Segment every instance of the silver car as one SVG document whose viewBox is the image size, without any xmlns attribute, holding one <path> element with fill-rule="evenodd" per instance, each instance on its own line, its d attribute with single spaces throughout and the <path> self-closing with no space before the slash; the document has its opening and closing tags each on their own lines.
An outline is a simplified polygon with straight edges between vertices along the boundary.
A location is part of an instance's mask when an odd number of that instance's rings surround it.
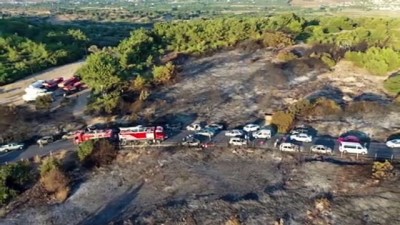
<svg viewBox="0 0 400 225">
<path fill-rule="evenodd" d="M 333 153 L 332 149 L 326 146 L 322 145 L 314 145 L 310 147 L 311 152 L 316 153 L 329 154 L 333 154 Z"/>
<path fill-rule="evenodd" d="M 24 144 L 12 143 L 11 143 L 4 145 L 0 146 L 0 152 L 8 152 L 14 150 L 22 150 L 24 148 Z"/>
</svg>

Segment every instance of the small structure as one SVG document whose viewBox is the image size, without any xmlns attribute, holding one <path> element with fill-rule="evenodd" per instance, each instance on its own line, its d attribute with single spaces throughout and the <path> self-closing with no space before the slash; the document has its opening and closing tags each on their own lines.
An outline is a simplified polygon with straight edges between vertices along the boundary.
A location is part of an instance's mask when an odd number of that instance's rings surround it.
<svg viewBox="0 0 400 225">
<path fill-rule="evenodd" d="M 264 117 L 265 123 L 266 126 L 271 124 L 272 118 L 272 113 L 264 113 Z"/>
</svg>

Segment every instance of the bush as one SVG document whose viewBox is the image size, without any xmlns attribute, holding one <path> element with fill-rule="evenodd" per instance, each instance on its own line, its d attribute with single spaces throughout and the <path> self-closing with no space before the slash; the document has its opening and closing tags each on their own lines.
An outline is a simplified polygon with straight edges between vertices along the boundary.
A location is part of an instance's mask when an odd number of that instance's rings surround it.
<svg viewBox="0 0 400 225">
<path fill-rule="evenodd" d="M 293 60 L 297 58 L 298 58 L 293 52 L 289 51 L 280 51 L 277 55 L 276 57 L 280 60 L 286 62 Z"/>
<path fill-rule="evenodd" d="M 0 167 L 0 204 L 4 204 L 8 202 L 13 198 L 17 196 L 18 194 L 26 189 L 28 184 L 32 181 L 31 167 L 28 163 L 24 162 L 12 163 L 14 164 L 5 165 Z"/>
<path fill-rule="evenodd" d="M 36 110 L 50 110 L 52 105 L 53 99 L 51 95 L 44 95 L 42 96 L 38 96 L 35 102 L 35 106 Z"/>
<path fill-rule="evenodd" d="M 60 167 L 60 161 L 55 158 L 50 156 L 43 160 L 42 164 L 40 166 L 40 172 L 41 176 L 43 176 L 47 173 L 51 171 Z"/>
<path fill-rule="evenodd" d="M 85 112 L 89 114 L 96 115 L 108 115 L 117 112 L 119 108 L 121 99 L 121 96 L 119 92 L 113 92 L 105 95 L 99 96 L 92 102 L 89 104 Z"/>
<path fill-rule="evenodd" d="M 384 81 L 384 88 L 388 91 L 392 93 L 396 94 L 400 93 L 400 74 L 397 74 L 390 77 Z"/>
<path fill-rule="evenodd" d="M 290 105 L 288 109 L 290 113 L 296 116 L 299 116 L 304 115 L 308 112 L 313 108 L 313 104 L 307 99 L 301 99 L 294 103 L 295 104 Z"/>
<path fill-rule="evenodd" d="M 84 162 L 84 166 L 90 168 L 94 166 L 95 167 L 101 167 L 101 166 L 110 164 L 116 157 L 117 155 L 116 147 L 109 140 L 105 139 L 100 139 L 94 143 L 94 146 L 93 150 L 90 155 L 86 156 L 83 162 Z"/>
<path fill-rule="evenodd" d="M 169 62 L 164 66 L 155 66 L 153 69 L 153 77 L 156 83 L 163 84 L 161 83 L 166 83 L 172 80 L 174 77 L 176 73 L 176 70 L 175 65 L 170 62 Z"/>
<path fill-rule="evenodd" d="M 88 155 L 89 156 L 93 151 L 94 147 L 94 142 L 93 140 L 89 140 L 89 141 L 84 142 L 79 145 L 78 150 L 78 158 L 81 160 L 79 161 L 84 161 Z"/>
<path fill-rule="evenodd" d="M 293 38 L 289 35 L 282 32 L 268 32 L 264 34 L 263 40 L 263 44 L 267 47 L 281 48 L 293 45 L 294 43 L 294 42 Z"/>
<path fill-rule="evenodd" d="M 40 181 L 44 188 L 48 193 L 53 195 L 59 202 L 63 202 L 68 196 L 70 190 L 69 186 L 70 180 L 63 170 L 59 161 L 53 157 L 47 157 L 42 163 L 40 167 L 40 174 L 41 176 Z"/>
<path fill-rule="evenodd" d="M 289 112 L 280 111 L 276 111 L 272 116 L 271 123 L 277 126 L 278 128 L 278 132 L 281 133 L 285 133 L 289 131 L 292 126 L 293 123 L 295 118 L 293 114 Z"/>
<path fill-rule="evenodd" d="M 139 91 L 140 91 L 147 87 L 148 85 L 148 81 L 142 76 L 138 75 L 135 79 L 132 84 L 133 85 L 133 89 Z"/>
<path fill-rule="evenodd" d="M 392 172 L 394 168 L 392 164 L 389 161 L 385 160 L 385 162 L 374 162 L 372 169 L 372 177 L 376 179 L 384 179 L 392 175 Z"/>
<path fill-rule="evenodd" d="M 312 108 L 309 113 L 310 116 L 320 116 L 337 115 L 343 112 L 341 107 L 336 101 L 322 97 L 323 98 L 318 98 L 314 103 Z"/>
<path fill-rule="evenodd" d="M 55 198 L 60 202 L 62 202 L 66 200 L 69 194 L 70 190 L 69 183 L 70 185 L 70 180 L 69 178 L 60 167 L 57 167 L 47 172 L 42 175 L 40 181 L 46 191 L 50 194 L 54 195 Z"/>
</svg>

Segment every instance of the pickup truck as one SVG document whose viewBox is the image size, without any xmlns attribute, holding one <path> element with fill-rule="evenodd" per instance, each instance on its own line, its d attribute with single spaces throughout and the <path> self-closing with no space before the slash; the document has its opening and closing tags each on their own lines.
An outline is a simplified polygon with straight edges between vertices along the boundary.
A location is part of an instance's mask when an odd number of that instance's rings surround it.
<svg viewBox="0 0 400 225">
<path fill-rule="evenodd" d="M 21 150 L 25 147 L 24 146 L 23 144 L 14 143 L 10 143 L 5 145 L 0 146 L 0 152 L 8 152 L 14 150 Z"/>
</svg>

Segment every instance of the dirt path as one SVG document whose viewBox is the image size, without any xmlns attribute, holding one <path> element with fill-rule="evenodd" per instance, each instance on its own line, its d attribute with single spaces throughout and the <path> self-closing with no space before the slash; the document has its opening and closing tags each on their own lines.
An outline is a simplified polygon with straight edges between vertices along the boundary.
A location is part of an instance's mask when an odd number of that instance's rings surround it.
<svg viewBox="0 0 400 225">
<path fill-rule="evenodd" d="M 69 77 L 73 75 L 84 62 L 84 60 L 80 60 L 80 61 L 68 64 L 58 67 L 51 68 L 47 70 L 37 73 L 15 82 L 4 86 L 0 87 L 0 104 L 11 104 L 18 105 L 23 103 L 21 97 L 24 93 L 24 89 L 32 83 L 37 80 L 41 80 L 52 79 L 58 77 Z"/>
</svg>

